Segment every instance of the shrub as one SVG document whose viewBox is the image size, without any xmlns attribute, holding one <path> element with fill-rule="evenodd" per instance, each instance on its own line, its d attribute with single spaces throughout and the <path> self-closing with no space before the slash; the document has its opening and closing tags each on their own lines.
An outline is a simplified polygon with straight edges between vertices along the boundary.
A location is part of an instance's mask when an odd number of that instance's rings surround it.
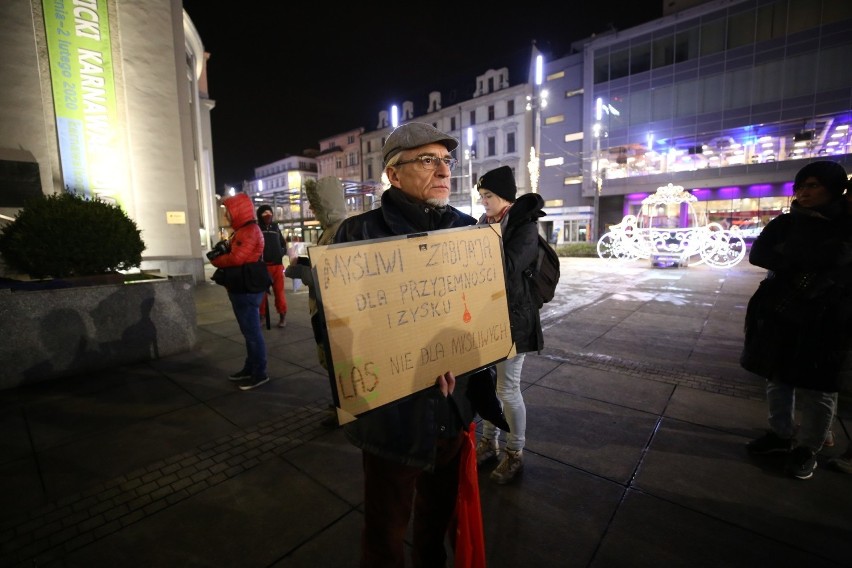
<svg viewBox="0 0 852 568">
<path fill-rule="evenodd" d="M 0 235 L 0 253 L 8 267 L 33 278 L 80 276 L 103 274 L 140 266 L 145 246 L 141 238 L 141 232 L 120 207 L 97 198 L 87 199 L 72 193 L 65 192 L 29 200 Z"/>
<path fill-rule="evenodd" d="M 596 243 L 582 242 L 575 243 L 570 243 L 557 246 L 555 249 L 558 255 L 568 257 L 594 257 L 598 256 Z"/>
</svg>

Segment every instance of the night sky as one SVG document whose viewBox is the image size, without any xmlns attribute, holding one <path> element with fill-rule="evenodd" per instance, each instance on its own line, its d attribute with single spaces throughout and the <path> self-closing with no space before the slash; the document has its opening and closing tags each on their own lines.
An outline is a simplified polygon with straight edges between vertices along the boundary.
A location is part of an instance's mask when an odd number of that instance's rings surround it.
<svg viewBox="0 0 852 568">
<path fill-rule="evenodd" d="M 472 3 L 411 3 L 411 8 L 381 4 L 345 3 L 339 8 L 319 2 L 247 1 L 183 0 L 183 5 L 198 30 L 206 51 L 212 54 L 208 63 L 208 89 L 216 105 L 211 114 L 217 192 L 227 185 L 240 186 L 243 180 L 253 178 L 253 168 L 317 146 L 319 140 L 362 125 L 368 131 L 376 129 L 379 111 L 409 99 L 415 104 L 415 115 L 425 114 L 429 91 L 441 91 L 443 106 L 470 99 L 475 89 L 475 78 L 489 69 L 508 67 L 511 85 L 525 82 L 532 43 L 536 44 L 547 59 L 568 55 L 571 43 L 612 28 L 623 30 L 661 17 L 663 0 L 645 0 L 574 3 L 565 1 L 556 12 L 519 13 Z"/>
</svg>

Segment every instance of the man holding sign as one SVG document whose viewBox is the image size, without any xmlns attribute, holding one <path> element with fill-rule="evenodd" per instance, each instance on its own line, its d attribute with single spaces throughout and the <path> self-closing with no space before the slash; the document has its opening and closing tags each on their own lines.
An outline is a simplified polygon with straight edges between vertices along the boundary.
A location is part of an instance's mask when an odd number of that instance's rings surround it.
<svg viewBox="0 0 852 568">
<path fill-rule="evenodd" d="M 476 412 L 502 420 L 492 378 L 493 368 L 482 371 L 456 377 L 453 369 L 446 369 L 435 381 L 435 385 L 398 401 L 374 409 L 345 426 L 345 433 L 351 442 L 362 449 L 365 484 L 365 524 L 362 537 L 361 566 L 404 566 L 404 540 L 412 510 L 414 514 L 412 555 L 414 566 L 443 566 L 446 560 L 444 540 L 452 524 L 458 491 L 460 456 L 466 430 Z M 381 207 L 347 219 L 340 227 L 334 239 L 336 244 L 476 225 L 476 219 L 448 205 L 451 173 L 457 162 L 450 154 L 458 145 L 458 141 L 426 123 L 411 122 L 398 127 L 389 136 L 383 148 L 385 172 L 392 186 L 382 194 Z M 480 393 L 480 398 L 470 396 L 472 392 Z"/>
</svg>

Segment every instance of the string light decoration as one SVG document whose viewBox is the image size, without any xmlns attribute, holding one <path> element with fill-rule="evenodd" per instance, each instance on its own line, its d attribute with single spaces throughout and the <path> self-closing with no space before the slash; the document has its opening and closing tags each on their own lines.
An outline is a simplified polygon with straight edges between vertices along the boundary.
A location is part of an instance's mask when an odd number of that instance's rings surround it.
<svg viewBox="0 0 852 568">
<path fill-rule="evenodd" d="M 530 147 L 530 159 L 528 163 L 528 170 L 530 175 L 531 193 L 537 193 L 539 177 L 539 159 L 535 153 L 535 147 Z"/>
<path fill-rule="evenodd" d="M 746 245 L 737 228 L 727 230 L 717 223 L 701 224 L 693 204 L 698 199 L 682 187 L 670 184 L 657 188 L 655 193 L 643 199 L 639 216 L 626 215 L 620 223 L 610 226 L 608 231 L 598 240 L 597 249 L 600 258 L 622 260 L 650 259 L 653 266 L 686 266 L 704 263 L 715 268 L 726 268 L 736 265 L 745 257 Z M 669 214 L 674 210 L 676 215 Z"/>
</svg>

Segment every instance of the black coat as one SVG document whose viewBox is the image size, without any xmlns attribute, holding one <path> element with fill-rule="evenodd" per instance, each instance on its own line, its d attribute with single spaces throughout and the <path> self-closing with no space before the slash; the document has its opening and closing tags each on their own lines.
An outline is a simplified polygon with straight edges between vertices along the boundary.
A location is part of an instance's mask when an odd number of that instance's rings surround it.
<svg viewBox="0 0 852 568">
<path fill-rule="evenodd" d="M 263 233 L 264 239 L 264 247 L 263 260 L 269 264 L 283 264 L 283 258 L 286 253 L 286 242 L 277 223 L 274 222 L 268 225 L 264 224 L 262 221 L 258 221 L 258 225 Z"/>
<path fill-rule="evenodd" d="M 852 218 L 846 213 L 846 200 L 840 199 L 819 210 L 799 207 L 794 200 L 790 213 L 774 218 L 764 229 L 754 243 L 750 252 L 749 261 L 770 271 L 749 302 L 745 321 L 745 342 L 740 363 L 744 368 L 766 378 L 805 388 L 826 392 L 838 392 L 852 375 L 852 252 Z"/>
<path fill-rule="evenodd" d="M 543 347 L 543 337 L 539 310 L 537 302 L 537 294 L 533 289 L 533 282 L 526 273 L 538 256 L 538 219 L 546 214 L 542 210 L 545 203 L 539 194 L 528 193 L 518 197 L 500 223 L 503 236 L 503 243 L 507 299 L 512 337 L 518 353 L 540 351 Z M 479 222 L 487 222 L 484 217 Z"/>
</svg>

